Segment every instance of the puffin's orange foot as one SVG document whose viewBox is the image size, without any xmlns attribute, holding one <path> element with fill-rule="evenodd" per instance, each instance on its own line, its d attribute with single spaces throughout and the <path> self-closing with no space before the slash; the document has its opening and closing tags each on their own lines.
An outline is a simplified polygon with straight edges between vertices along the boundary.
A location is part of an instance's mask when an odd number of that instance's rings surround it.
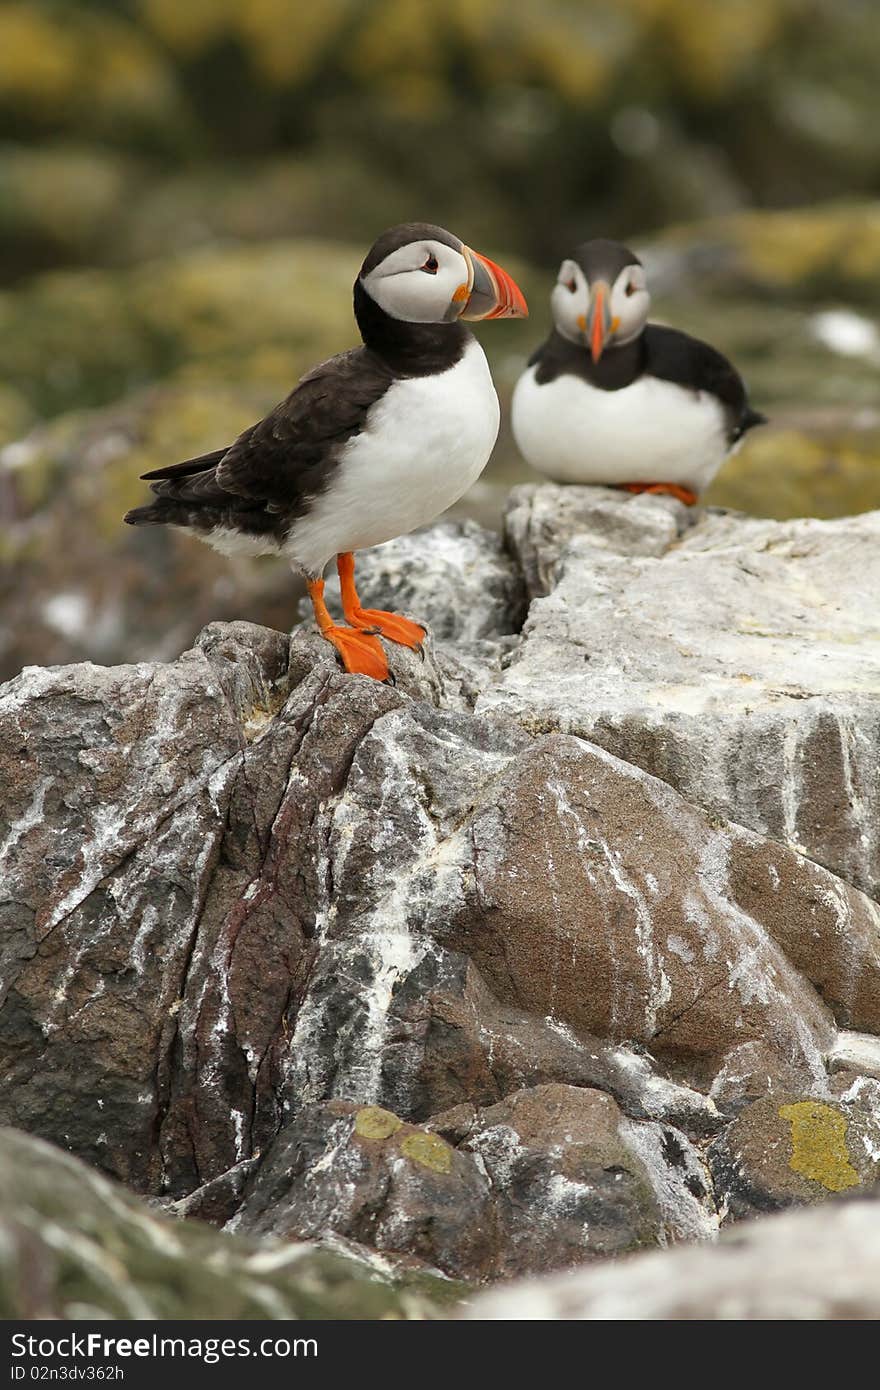
<svg viewBox="0 0 880 1390">
<path fill-rule="evenodd" d="M 425 639 L 425 629 L 414 622 L 399 614 L 379 610 L 359 609 L 353 612 L 345 614 L 351 623 L 361 629 L 377 631 L 391 641 L 410 648 L 419 648 Z"/>
<path fill-rule="evenodd" d="M 643 493 L 672 496 L 687 506 L 693 506 L 697 504 L 698 496 L 694 491 L 676 484 L 668 483 L 624 483 L 617 486 L 622 489 L 637 494 Z"/>
<path fill-rule="evenodd" d="M 379 681 L 386 681 L 389 676 L 389 668 L 385 654 L 377 637 L 366 632 L 352 628 L 333 625 L 322 629 L 322 636 L 333 645 L 341 657 L 346 671 L 357 674 L 363 674 Z"/>
</svg>

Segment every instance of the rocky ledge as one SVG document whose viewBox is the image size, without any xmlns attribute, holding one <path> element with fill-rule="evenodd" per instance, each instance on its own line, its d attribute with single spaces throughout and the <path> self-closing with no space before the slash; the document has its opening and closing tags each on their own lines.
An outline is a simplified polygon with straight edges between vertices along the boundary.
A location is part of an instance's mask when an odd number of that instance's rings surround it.
<svg viewBox="0 0 880 1390">
<path fill-rule="evenodd" d="M 400 606 L 431 625 L 424 656 L 393 650 L 394 686 L 346 675 L 307 621 L 290 636 L 240 623 L 211 625 L 175 663 L 28 669 L 0 690 L 2 1002 L 0 1119 L 60 1146 L 176 1214 L 219 1224 L 248 1238 L 342 1239 L 406 1266 L 470 1281 L 541 1272 L 684 1239 L 712 1238 L 725 1222 L 872 1187 L 880 1164 L 880 512 L 834 521 L 763 522 L 662 499 L 548 485 L 514 490 L 503 542 L 473 524 L 443 524 L 362 558 L 361 596 L 373 606 Z"/>
</svg>

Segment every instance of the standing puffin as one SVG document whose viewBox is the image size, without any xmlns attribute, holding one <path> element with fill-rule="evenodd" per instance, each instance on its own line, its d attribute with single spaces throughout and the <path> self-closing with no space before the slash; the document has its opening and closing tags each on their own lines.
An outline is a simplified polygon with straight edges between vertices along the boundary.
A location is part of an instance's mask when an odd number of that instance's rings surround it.
<svg viewBox="0 0 880 1390">
<path fill-rule="evenodd" d="M 512 429 L 519 449 L 530 465 L 558 482 L 607 485 L 635 492 L 666 493 L 692 506 L 747 430 L 766 419 L 749 406 L 744 382 L 729 361 L 712 347 L 678 330 L 646 322 L 651 302 L 641 261 L 626 247 L 611 240 L 593 240 L 583 245 L 561 265 L 551 301 L 555 330 L 533 356 L 516 386 L 512 403 Z"/>
<path fill-rule="evenodd" d="M 157 500 L 126 513 L 131 525 L 166 524 L 189 529 L 222 553 L 279 554 L 306 577 L 319 631 L 339 652 L 346 670 L 384 680 L 389 675 L 386 657 L 376 633 L 408 647 L 419 647 L 425 629 L 398 614 L 362 609 L 354 583 L 354 553 L 422 526 L 455 503 L 480 475 L 494 447 L 499 425 L 499 405 L 483 349 L 461 321 L 527 316 L 526 300 L 508 273 L 438 226 L 413 222 L 385 231 L 364 260 L 354 286 L 354 314 L 364 343 L 315 367 L 265 419 L 245 430 L 231 446 L 146 474 Z M 322 571 L 336 556 L 346 627 L 335 624 L 324 602 Z"/>
</svg>

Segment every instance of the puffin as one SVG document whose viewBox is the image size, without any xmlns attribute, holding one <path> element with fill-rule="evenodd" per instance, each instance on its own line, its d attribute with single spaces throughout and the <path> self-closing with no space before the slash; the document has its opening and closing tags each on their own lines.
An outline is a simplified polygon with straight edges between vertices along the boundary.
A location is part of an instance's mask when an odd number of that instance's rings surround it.
<svg viewBox="0 0 880 1390">
<path fill-rule="evenodd" d="M 629 248 L 613 240 L 598 239 L 587 242 L 562 262 L 551 298 L 554 327 L 548 339 L 535 351 L 515 386 L 511 410 L 512 432 L 521 454 L 533 468 L 560 483 L 601 484 L 639 493 L 667 494 L 692 507 L 727 457 L 738 448 L 746 432 L 767 419 L 749 405 L 744 383 L 733 365 L 715 348 L 674 328 L 647 322 L 651 300 L 642 263 Z"/>
<path fill-rule="evenodd" d="M 458 500 L 478 478 L 494 449 L 501 412 L 485 353 L 464 322 L 528 316 L 523 292 L 505 270 L 438 225 L 414 222 L 393 227 L 378 237 L 363 262 L 354 284 L 354 314 L 363 344 L 326 360 L 305 375 L 282 402 L 228 446 L 142 475 L 152 486 L 154 500 L 125 514 L 128 525 L 167 525 L 187 529 L 223 554 L 279 555 L 305 577 L 319 632 L 336 650 L 346 671 L 386 681 L 390 672 L 380 636 L 409 648 L 420 648 L 426 629 L 398 613 L 362 608 L 355 584 L 355 553 L 426 525 Z M 336 558 L 345 624 L 335 622 L 325 603 L 323 572 Z"/>
</svg>

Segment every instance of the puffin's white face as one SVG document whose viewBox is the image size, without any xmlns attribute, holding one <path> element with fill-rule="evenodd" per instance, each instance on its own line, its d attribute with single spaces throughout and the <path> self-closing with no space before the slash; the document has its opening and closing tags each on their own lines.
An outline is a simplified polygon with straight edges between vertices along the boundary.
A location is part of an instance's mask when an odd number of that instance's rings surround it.
<svg viewBox="0 0 880 1390">
<path fill-rule="evenodd" d="M 590 284 L 580 265 L 573 260 L 564 260 L 561 266 L 551 298 L 551 307 L 555 325 L 560 334 L 572 342 L 588 348 L 597 362 L 606 346 L 622 346 L 637 337 L 647 322 L 651 301 L 643 267 L 635 262 L 625 266 L 610 285 L 607 280 L 597 278 Z"/>
<path fill-rule="evenodd" d="M 524 298 L 513 280 L 502 268 L 462 243 L 453 246 L 427 235 L 411 241 L 391 251 L 361 279 L 362 286 L 376 304 L 394 319 L 420 324 L 449 323 L 459 318 L 475 320 L 504 317 L 526 317 L 528 312 Z"/>
<path fill-rule="evenodd" d="M 457 318 L 470 292 L 471 270 L 462 252 L 436 240 L 426 239 L 410 243 L 393 251 L 363 279 L 362 283 L 373 300 L 394 319 L 420 323 L 439 323 Z"/>
</svg>

